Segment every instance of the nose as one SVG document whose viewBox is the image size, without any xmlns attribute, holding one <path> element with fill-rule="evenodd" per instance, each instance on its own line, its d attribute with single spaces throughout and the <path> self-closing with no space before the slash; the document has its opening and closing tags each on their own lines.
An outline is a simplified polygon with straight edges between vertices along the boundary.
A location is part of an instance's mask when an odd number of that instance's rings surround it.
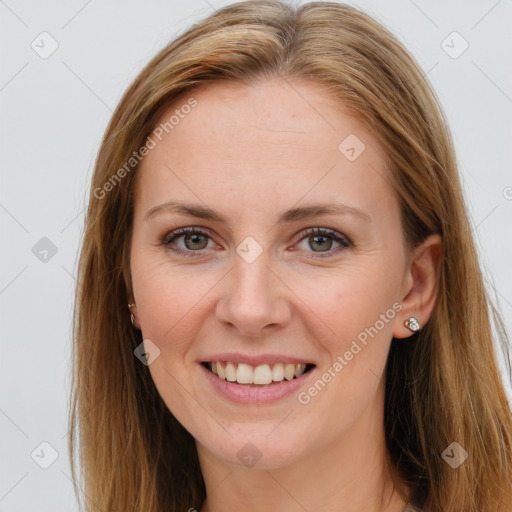
<svg viewBox="0 0 512 512">
<path fill-rule="evenodd" d="M 229 274 L 225 282 L 221 299 L 217 303 L 216 311 L 217 321 L 225 328 L 236 331 L 238 335 L 248 337 L 260 337 L 267 336 L 274 330 L 283 329 L 291 320 L 291 308 L 286 294 L 287 287 L 275 272 L 268 264 L 268 260 L 261 256 L 250 264 L 241 258 L 236 258 L 235 267 Z"/>
</svg>

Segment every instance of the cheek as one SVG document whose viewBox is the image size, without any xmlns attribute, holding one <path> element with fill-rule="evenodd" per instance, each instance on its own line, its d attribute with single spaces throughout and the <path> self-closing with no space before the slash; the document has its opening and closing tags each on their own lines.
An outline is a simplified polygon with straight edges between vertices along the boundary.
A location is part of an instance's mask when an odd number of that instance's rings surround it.
<svg viewBox="0 0 512 512">
<path fill-rule="evenodd" d="M 396 313 L 393 307 L 397 300 L 400 284 L 398 267 L 393 268 L 376 262 L 378 257 L 367 258 L 366 265 L 360 265 L 348 267 L 329 275 L 318 275 L 313 278 L 301 277 L 295 280 L 294 291 L 297 295 L 309 309 L 310 313 L 303 312 L 314 321 L 315 316 L 319 321 L 318 325 L 328 337 L 335 340 L 333 346 L 338 350 L 343 349 L 347 342 L 357 337 L 359 333 L 374 325 L 382 316 L 387 314 L 387 320 L 394 317 Z M 392 322 L 387 321 L 383 327 L 382 322 L 378 323 L 379 331 L 383 331 L 384 336 L 392 332 Z"/>
<path fill-rule="evenodd" d="M 134 258 L 132 265 L 133 286 L 137 304 L 137 311 L 143 330 L 143 337 L 155 340 L 162 349 L 169 350 L 179 349 L 194 333 L 194 325 L 198 329 L 200 325 L 197 320 L 197 316 L 202 314 L 202 300 L 215 283 L 215 278 L 207 273 L 200 271 L 198 267 L 173 266 L 164 261 L 153 262 L 147 257 L 145 262 L 141 259 Z M 188 334 L 184 338 L 183 333 Z"/>
<path fill-rule="evenodd" d="M 144 339 L 150 339 L 159 349 L 159 355 L 148 367 L 153 381 L 161 397 L 172 414 L 187 428 L 195 424 L 194 418 L 201 417 L 204 413 L 198 401 L 191 399 L 191 372 L 194 372 L 193 344 L 205 320 L 203 316 L 205 312 L 201 300 L 212 286 L 207 279 L 198 278 L 197 271 L 195 275 L 181 267 L 171 268 L 164 263 L 152 264 L 148 257 L 144 265 L 137 266 L 137 259 L 133 260 L 132 271 L 134 292 L 137 303 L 137 310 L 142 327 L 142 335 Z"/>
<path fill-rule="evenodd" d="M 401 306 L 395 300 L 394 286 L 376 272 L 361 272 L 347 273 L 337 279 L 325 280 L 323 287 L 317 287 L 322 283 L 317 280 L 307 300 L 308 307 L 322 319 L 321 325 L 327 326 L 317 338 L 325 354 L 322 371 L 310 388 L 306 389 L 298 399 L 305 412 L 312 410 L 322 411 L 322 423 L 329 425 L 329 435 L 336 436 L 337 432 L 349 429 L 351 424 L 367 410 L 374 410 L 374 405 L 378 404 L 390 345 L 394 323 Z"/>
<path fill-rule="evenodd" d="M 316 337 L 324 352 L 324 367 L 316 388 L 306 391 L 303 402 L 312 401 L 330 417 L 333 403 L 343 404 L 344 421 L 357 417 L 374 398 L 384 373 L 395 320 L 402 306 L 397 302 L 401 271 L 399 258 L 386 258 L 381 254 L 366 257 L 364 263 L 345 268 L 333 276 L 314 279 L 314 286 L 304 279 L 300 294 L 306 298 L 305 302 L 311 311 L 308 315 L 316 325 L 321 326 L 321 331 L 316 330 Z M 330 420 L 335 424 L 339 421 L 334 413 Z"/>
</svg>

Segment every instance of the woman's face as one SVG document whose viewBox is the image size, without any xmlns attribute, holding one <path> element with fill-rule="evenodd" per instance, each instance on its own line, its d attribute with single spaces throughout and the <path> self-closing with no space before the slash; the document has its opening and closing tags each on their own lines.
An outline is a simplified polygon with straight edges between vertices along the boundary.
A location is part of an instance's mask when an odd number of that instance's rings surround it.
<svg viewBox="0 0 512 512">
<path fill-rule="evenodd" d="M 250 85 L 216 84 L 194 91 L 195 108 L 182 108 L 191 95 L 176 103 L 160 120 L 164 124 L 175 113 L 174 120 L 152 137 L 156 145 L 151 148 L 138 169 L 131 254 L 134 312 L 150 356 L 149 370 L 159 392 L 171 412 L 198 442 L 198 450 L 219 461 L 263 468 L 278 468 L 316 453 L 327 453 L 361 427 L 368 435 L 372 421 L 381 430 L 384 393 L 384 370 L 392 336 L 407 337 L 400 301 L 407 295 L 412 283 L 400 220 L 399 205 L 391 188 L 383 152 L 369 131 L 318 85 L 308 82 L 275 80 Z M 269 385 L 229 382 L 207 369 L 203 363 L 220 361 L 228 380 L 274 382 Z M 315 366 L 298 379 L 291 379 L 298 362 Z M 334 213 L 315 213 L 315 207 L 339 207 Z M 159 207 L 169 202 L 186 208 Z M 189 232 L 171 234 L 182 227 Z"/>
</svg>

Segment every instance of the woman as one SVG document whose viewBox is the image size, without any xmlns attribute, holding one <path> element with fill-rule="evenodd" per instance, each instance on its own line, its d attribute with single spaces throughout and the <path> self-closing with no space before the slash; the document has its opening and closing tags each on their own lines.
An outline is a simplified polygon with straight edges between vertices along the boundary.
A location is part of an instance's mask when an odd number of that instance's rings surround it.
<svg viewBox="0 0 512 512">
<path fill-rule="evenodd" d="M 417 64 L 392 34 L 367 15 L 352 7 L 328 2 L 310 3 L 296 9 L 276 1 L 251 1 L 224 7 L 174 40 L 151 61 L 125 93 L 104 136 L 92 181 L 76 298 L 71 454 L 78 443 L 85 510 L 120 511 L 342 510 L 346 511 L 507 512 L 512 508 L 512 418 L 496 363 L 488 307 L 492 311 L 504 349 L 507 341 L 502 323 L 485 292 L 458 175 L 454 148 L 441 107 Z"/>
</svg>

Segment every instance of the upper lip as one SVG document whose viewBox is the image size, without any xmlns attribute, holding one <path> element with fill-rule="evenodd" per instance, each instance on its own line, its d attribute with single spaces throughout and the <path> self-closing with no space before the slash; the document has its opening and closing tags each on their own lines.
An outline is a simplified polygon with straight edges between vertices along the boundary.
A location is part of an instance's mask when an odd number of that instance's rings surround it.
<svg viewBox="0 0 512 512">
<path fill-rule="evenodd" d="M 285 364 L 289 363 L 296 364 L 311 364 L 316 365 L 314 362 L 305 358 L 296 357 L 282 354 L 274 354 L 266 353 L 255 355 L 242 354 L 242 353 L 227 352 L 225 353 L 221 353 L 213 354 L 201 359 L 200 362 L 207 362 L 226 361 L 234 363 L 243 363 L 254 366 L 269 364 L 269 365 L 279 363 Z"/>
</svg>

